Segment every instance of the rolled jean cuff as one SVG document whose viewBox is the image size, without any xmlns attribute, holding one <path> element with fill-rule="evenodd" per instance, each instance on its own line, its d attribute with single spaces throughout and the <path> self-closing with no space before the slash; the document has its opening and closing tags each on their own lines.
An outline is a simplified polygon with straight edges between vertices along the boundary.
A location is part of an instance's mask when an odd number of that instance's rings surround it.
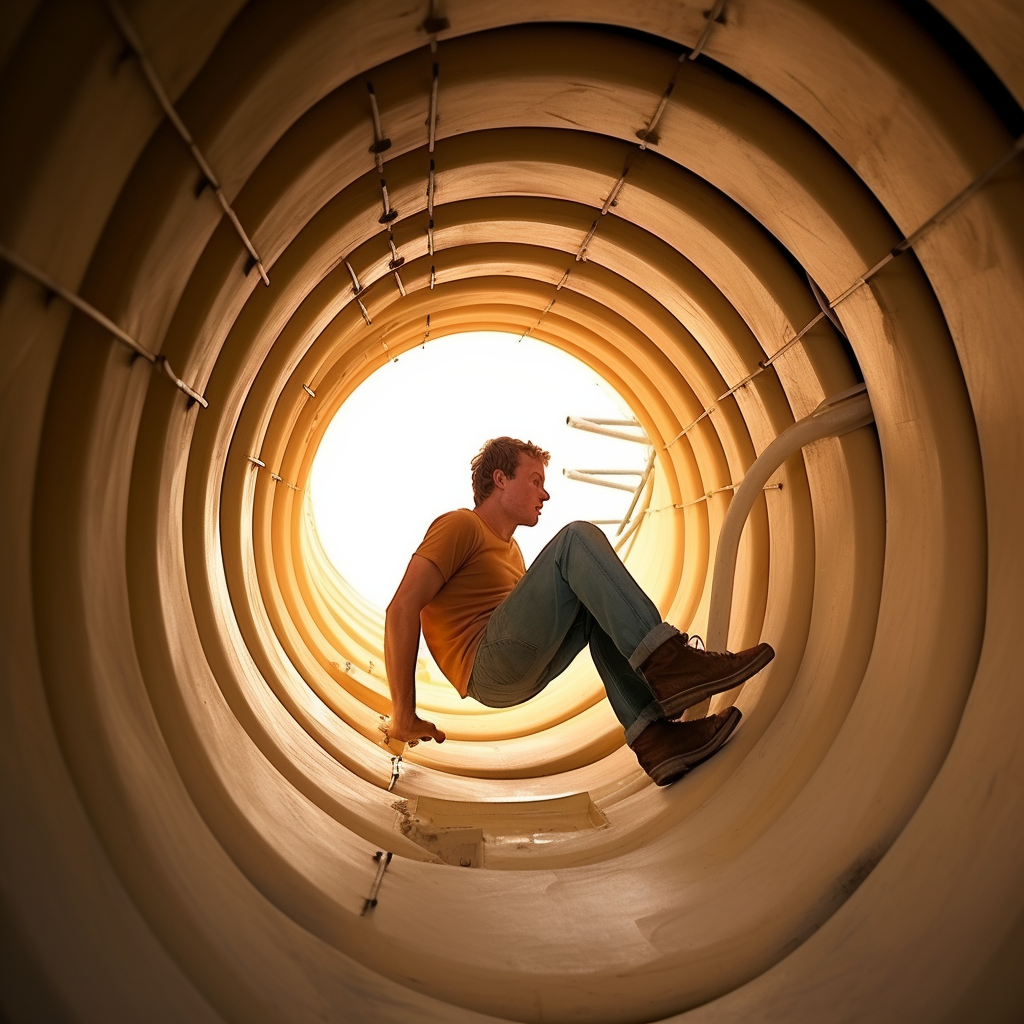
<svg viewBox="0 0 1024 1024">
<path fill-rule="evenodd" d="M 673 636 L 678 634 L 680 630 L 666 622 L 661 622 L 646 634 L 628 660 L 631 668 L 638 670 L 642 664 L 660 645 Z"/>
<path fill-rule="evenodd" d="M 636 720 L 625 732 L 625 742 L 630 746 L 649 724 L 664 717 L 660 706 L 656 701 L 652 701 L 640 714 Z"/>
</svg>

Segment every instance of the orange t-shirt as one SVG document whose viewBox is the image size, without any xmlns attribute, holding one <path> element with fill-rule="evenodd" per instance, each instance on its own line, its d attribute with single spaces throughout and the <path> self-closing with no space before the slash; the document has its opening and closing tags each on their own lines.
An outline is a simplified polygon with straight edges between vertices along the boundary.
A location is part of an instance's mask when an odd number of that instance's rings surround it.
<svg viewBox="0 0 1024 1024">
<path fill-rule="evenodd" d="M 432 523 L 415 553 L 430 560 L 440 570 L 445 582 L 434 598 L 421 612 L 422 629 L 428 648 L 441 670 L 462 696 L 466 696 L 476 650 L 491 615 L 525 573 L 525 563 L 515 539 L 504 540 L 496 534 L 470 509 L 460 509 L 441 516 Z"/>
</svg>

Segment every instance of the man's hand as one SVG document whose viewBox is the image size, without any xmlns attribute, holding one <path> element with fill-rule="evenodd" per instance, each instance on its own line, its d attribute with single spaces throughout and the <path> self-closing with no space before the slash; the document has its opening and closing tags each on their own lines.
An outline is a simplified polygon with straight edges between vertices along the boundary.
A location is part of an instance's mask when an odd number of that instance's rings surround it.
<svg viewBox="0 0 1024 1024">
<path fill-rule="evenodd" d="M 388 730 L 389 739 L 399 742 L 417 743 L 422 739 L 444 742 L 445 735 L 430 722 L 419 718 L 416 713 L 415 684 L 416 657 L 420 638 L 420 612 L 436 595 L 445 582 L 440 571 L 429 559 L 413 554 L 404 577 L 386 612 L 385 625 L 385 654 L 386 672 L 392 700 L 391 721 Z"/>
<path fill-rule="evenodd" d="M 388 728 L 388 735 L 391 740 L 413 744 L 421 740 L 434 740 L 439 743 L 444 742 L 446 735 L 432 723 L 417 716 L 406 722 L 399 722 L 393 719 Z"/>
</svg>

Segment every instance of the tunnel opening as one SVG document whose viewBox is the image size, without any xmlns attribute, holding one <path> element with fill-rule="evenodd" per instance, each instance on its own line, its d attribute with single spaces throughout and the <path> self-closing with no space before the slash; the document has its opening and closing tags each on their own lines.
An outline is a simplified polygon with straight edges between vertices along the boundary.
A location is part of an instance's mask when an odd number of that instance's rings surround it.
<svg viewBox="0 0 1024 1024">
<path fill-rule="evenodd" d="M 552 453 L 545 484 L 551 497 L 536 528 L 517 530 L 516 539 L 528 564 L 561 525 L 578 518 L 597 522 L 615 540 L 648 460 L 649 446 L 568 425 L 571 418 L 636 421 L 625 400 L 600 376 L 574 356 L 533 338 L 497 332 L 477 332 L 427 339 L 374 371 L 347 396 L 324 432 L 312 462 L 308 492 L 313 522 L 325 551 L 338 572 L 378 610 L 385 608 L 428 524 L 441 513 L 473 505 L 468 462 L 487 438 L 506 435 L 533 441 Z M 639 425 L 628 430 L 641 442 L 646 437 Z"/>
</svg>

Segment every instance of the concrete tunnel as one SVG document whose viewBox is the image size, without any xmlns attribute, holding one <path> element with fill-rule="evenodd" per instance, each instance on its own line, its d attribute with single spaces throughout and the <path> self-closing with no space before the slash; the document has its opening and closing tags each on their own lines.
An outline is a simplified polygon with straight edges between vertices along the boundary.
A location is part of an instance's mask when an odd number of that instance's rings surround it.
<svg viewBox="0 0 1024 1024">
<path fill-rule="evenodd" d="M 4 1012 L 9 1021 L 763 1022 L 1016 1021 L 1024 1014 L 1024 689 L 1019 651 L 1024 573 L 1024 231 L 1024 5 L 1017 0 L 651 0 L 631 6 L 600 0 L 415 0 L 181 0 L 10 0 L 1 17 L 0 291 L 2 466 Z M 380 613 L 325 558 L 304 492 L 312 459 L 332 415 L 367 375 L 423 341 L 477 328 L 528 334 L 581 358 L 620 392 L 657 453 L 626 562 L 671 622 L 706 629 L 716 540 L 735 485 L 779 432 L 863 380 L 876 422 L 792 455 L 757 499 L 740 547 L 729 646 L 769 640 L 779 653 L 767 671 L 711 706 L 739 705 L 745 720 L 724 751 L 671 788 L 656 789 L 637 766 L 586 663 L 525 707 L 496 712 L 469 706 L 424 662 L 420 701 L 451 739 L 405 750 L 398 780 L 378 726 L 388 710 Z M 429 424 L 394 460 L 430 452 Z"/>
</svg>

